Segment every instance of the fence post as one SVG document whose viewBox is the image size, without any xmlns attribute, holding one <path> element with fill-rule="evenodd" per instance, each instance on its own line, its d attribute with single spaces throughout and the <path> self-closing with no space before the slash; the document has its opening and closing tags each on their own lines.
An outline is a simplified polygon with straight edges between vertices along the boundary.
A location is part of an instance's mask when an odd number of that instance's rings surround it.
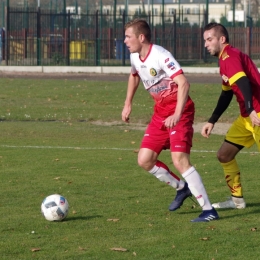
<svg viewBox="0 0 260 260">
<path fill-rule="evenodd" d="M 247 17 L 249 20 L 249 27 L 248 34 L 249 34 L 247 38 L 248 40 L 248 47 L 249 45 L 248 50 L 248 54 L 250 58 L 251 56 L 252 40 L 252 31 L 253 21 L 252 17 L 247 16 Z"/>
<path fill-rule="evenodd" d="M 108 59 L 110 59 L 115 56 L 113 54 L 114 50 L 114 46 L 113 33 L 113 29 L 111 28 L 106 29 L 108 30 L 108 39 L 110 39 L 108 43 Z"/>
<path fill-rule="evenodd" d="M 113 23 L 114 35 L 116 35 L 116 30 L 117 18 L 116 14 L 117 0 L 114 0 L 113 13 Z"/>
<path fill-rule="evenodd" d="M 5 65 L 8 66 L 9 57 L 10 43 L 10 38 L 9 40 L 10 35 L 9 31 L 10 27 L 10 12 L 9 1 L 5 8 L 5 31 L 6 29 L 5 34 Z"/>
<path fill-rule="evenodd" d="M 209 0 L 206 0 L 206 6 L 205 15 L 204 22 L 205 20 L 205 25 L 209 24 L 208 23 L 209 11 Z"/>
<path fill-rule="evenodd" d="M 99 40 L 100 42 L 98 30 L 99 26 L 98 19 L 98 11 L 97 9 L 96 14 L 95 21 L 96 19 L 95 25 L 96 25 L 95 29 L 96 33 L 95 46 L 95 65 L 98 66 L 100 65 L 100 45 Z"/>
<path fill-rule="evenodd" d="M 64 14 L 63 19 L 63 28 L 66 28 L 66 16 L 67 18 L 66 11 L 66 0 L 63 0 L 63 16 Z"/>
<path fill-rule="evenodd" d="M 27 57 L 27 30 L 28 29 L 24 28 L 22 30 L 23 46 L 24 46 L 23 51 L 23 58 L 26 59 Z"/>
<path fill-rule="evenodd" d="M 152 31 L 153 36 L 153 40 L 155 44 L 157 41 L 156 27 L 154 27 Z"/>
<path fill-rule="evenodd" d="M 201 34 L 202 42 L 203 58 L 203 59 L 206 64 L 207 60 L 207 52 L 205 47 L 204 46 L 203 30 L 203 29 L 202 27 L 202 36 Z M 204 23 L 203 27 L 205 27 L 204 26 L 208 24 L 208 13 L 206 12 L 204 12 Z"/>
<path fill-rule="evenodd" d="M 164 8 L 161 14 L 162 22 L 162 29 L 161 40 L 161 44 L 162 46 L 165 42 L 165 19 Z"/>
<path fill-rule="evenodd" d="M 71 17 L 70 10 L 68 10 L 68 14 L 64 13 L 64 19 L 68 18 L 67 19 L 67 28 L 64 28 L 65 32 L 64 39 L 65 37 L 65 48 L 64 48 L 66 63 L 67 66 L 70 66 L 70 26 L 71 28 L 70 17 Z"/>
<path fill-rule="evenodd" d="M 126 18 L 126 14 L 124 10 L 122 20 L 122 65 L 125 66 L 125 55 L 126 47 L 124 43 L 125 33 L 124 29 Z"/>
<path fill-rule="evenodd" d="M 41 41 L 41 26 L 40 11 L 40 7 L 38 7 L 37 10 L 37 66 L 41 65 L 41 47 L 40 49 Z"/>
<path fill-rule="evenodd" d="M 2 17 L 2 27 L 4 27 L 5 19 L 5 4 L 6 3 L 2 2 L 2 15 L 1 13 Z"/>
<path fill-rule="evenodd" d="M 173 50 L 173 56 L 176 57 L 177 51 L 176 45 L 177 41 L 176 36 L 177 38 L 176 25 L 176 11 L 174 11 L 173 14 L 173 45 L 174 43 Z"/>
</svg>

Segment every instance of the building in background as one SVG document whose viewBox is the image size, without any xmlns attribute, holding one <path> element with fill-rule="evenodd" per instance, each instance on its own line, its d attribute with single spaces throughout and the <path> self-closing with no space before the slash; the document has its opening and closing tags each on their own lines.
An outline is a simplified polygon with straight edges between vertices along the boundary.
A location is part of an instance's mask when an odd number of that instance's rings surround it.
<svg viewBox="0 0 260 260">
<path fill-rule="evenodd" d="M 252 17 L 254 21 L 258 21 L 259 19 L 258 5 L 258 1 L 244 0 L 174 0 L 109 0 L 97 0 L 96 3 L 97 7 L 101 2 L 103 12 L 106 13 L 113 12 L 116 3 L 117 11 L 121 12 L 125 11 L 129 15 L 137 15 L 146 14 L 161 15 L 162 12 L 166 15 L 170 15 L 174 13 L 184 21 L 188 22 L 192 25 L 197 23 L 196 15 L 201 15 L 208 11 L 208 22 L 214 21 L 217 22 L 223 22 L 223 20 L 232 23 L 239 22 L 247 25 L 247 17 Z"/>
</svg>

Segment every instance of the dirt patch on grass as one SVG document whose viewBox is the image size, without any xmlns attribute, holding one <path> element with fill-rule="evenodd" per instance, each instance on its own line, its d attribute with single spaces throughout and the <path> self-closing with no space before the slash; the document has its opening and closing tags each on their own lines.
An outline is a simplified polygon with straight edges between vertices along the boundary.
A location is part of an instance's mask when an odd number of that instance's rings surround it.
<svg viewBox="0 0 260 260">
<path fill-rule="evenodd" d="M 127 74 L 106 74 L 84 73 L 41 73 L 19 72 L 0 72 L 0 78 L 18 78 L 41 79 L 53 79 L 76 80 L 91 80 L 102 81 L 123 81 L 126 85 L 129 75 Z M 188 79 L 190 83 L 200 83 L 204 84 L 211 83 L 217 83 L 221 84 L 221 79 L 219 74 L 194 73 L 193 73 L 189 73 L 185 74 Z M 132 129 L 144 131 L 146 127 L 146 125 L 135 123 L 131 123 L 127 124 L 121 121 L 108 122 L 96 121 L 92 123 L 98 125 L 113 126 L 117 126 L 123 129 Z M 212 134 L 225 135 L 227 131 L 230 126 L 230 123 L 222 123 L 220 122 L 215 125 Z M 200 133 L 203 126 L 206 122 L 201 122 L 203 123 L 198 123 L 194 124 L 194 130 L 196 133 Z"/>
<path fill-rule="evenodd" d="M 100 121 L 95 121 L 91 123 L 96 125 L 111 126 L 116 126 L 126 130 L 138 130 L 143 131 L 146 129 L 146 125 L 142 124 L 135 123 L 131 123 L 127 124 L 123 122 L 119 121 L 106 122 Z M 229 123 L 224 123 L 218 122 L 220 123 L 216 123 L 212 132 L 212 134 L 223 135 L 225 135 L 231 124 Z M 195 134 L 196 133 L 200 133 L 203 126 L 206 122 L 201 122 L 203 123 L 195 123 L 193 126 Z"/>
<path fill-rule="evenodd" d="M 220 123 L 216 123 L 212 131 L 212 134 L 223 135 L 225 135 L 226 134 L 228 130 L 231 125 L 230 123 L 224 123 L 218 122 Z M 195 134 L 196 133 L 200 133 L 202 128 L 206 122 L 202 122 L 204 123 L 197 123 L 193 125 L 194 129 Z"/>
</svg>

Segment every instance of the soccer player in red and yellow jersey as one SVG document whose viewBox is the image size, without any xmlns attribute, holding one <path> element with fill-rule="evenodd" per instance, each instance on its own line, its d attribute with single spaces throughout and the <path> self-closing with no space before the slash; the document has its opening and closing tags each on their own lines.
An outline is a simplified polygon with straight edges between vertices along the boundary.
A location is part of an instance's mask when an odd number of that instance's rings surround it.
<svg viewBox="0 0 260 260">
<path fill-rule="evenodd" d="M 217 153 L 217 157 L 223 168 L 227 184 L 230 190 L 231 196 L 227 201 L 212 204 L 216 208 L 236 208 L 241 209 L 247 207 L 243 195 L 242 187 L 240 179 L 240 171 L 235 157 L 239 151 L 245 147 L 250 148 L 255 142 L 260 150 L 260 75 L 258 69 L 249 56 L 229 44 L 229 36 L 227 30 L 223 25 L 216 23 L 210 23 L 204 27 L 204 36 L 205 46 L 211 55 L 219 58 L 220 74 L 222 78 L 222 91 L 216 106 L 209 120 L 203 127 L 201 132 L 202 136 L 208 138 L 215 124 L 231 102 L 233 95 L 235 95 L 240 109 L 240 115 L 233 123 L 226 134 L 224 142 Z"/>
<path fill-rule="evenodd" d="M 131 112 L 133 99 L 141 79 L 144 87 L 151 95 L 155 103 L 153 116 L 144 134 L 140 149 L 138 155 L 138 163 L 142 168 L 150 173 L 160 180 L 168 184 L 177 190 L 177 194 L 174 200 L 169 207 L 169 210 L 174 211 L 180 207 L 185 199 L 193 194 L 202 208 L 203 212 L 191 222 L 206 222 L 218 219 L 218 214 L 211 204 L 200 176 L 195 167 L 191 165 L 190 158 L 190 152 L 192 144 L 194 112 L 194 104 L 189 95 L 189 90 L 190 86 L 179 64 L 174 58 L 171 53 L 162 47 L 151 43 L 151 29 L 145 20 L 140 19 L 136 19 L 128 22 L 125 26 L 125 43 L 130 52 L 131 68 L 131 72 L 129 77 L 125 104 L 122 113 L 122 120 L 128 123 Z M 182 180 L 177 176 L 162 162 L 157 159 L 163 149 L 170 149 L 173 163 L 175 167 L 186 181 Z"/>
</svg>

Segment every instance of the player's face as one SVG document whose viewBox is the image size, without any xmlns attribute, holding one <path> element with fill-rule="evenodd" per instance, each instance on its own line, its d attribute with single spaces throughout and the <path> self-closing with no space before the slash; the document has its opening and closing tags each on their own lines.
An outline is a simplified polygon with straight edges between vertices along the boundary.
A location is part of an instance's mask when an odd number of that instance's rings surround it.
<svg viewBox="0 0 260 260">
<path fill-rule="evenodd" d="M 130 53 L 135 53 L 135 52 L 139 53 L 141 49 L 142 45 L 141 46 L 140 35 L 138 38 L 134 32 L 132 27 L 129 27 L 129 28 L 125 30 L 125 38 L 124 42 Z"/>
<path fill-rule="evenodd" d="M 216 30 L 212 29 L 204 32 L 204 39 L 205 43 L 204 45 L 207 50 L 212 56 L 216 56 L 218 57 L 223 47 L 223 36 L 219 37 L 217 37 L 216 33 L 215 35 L 215 31 Z"/>
</svg>

